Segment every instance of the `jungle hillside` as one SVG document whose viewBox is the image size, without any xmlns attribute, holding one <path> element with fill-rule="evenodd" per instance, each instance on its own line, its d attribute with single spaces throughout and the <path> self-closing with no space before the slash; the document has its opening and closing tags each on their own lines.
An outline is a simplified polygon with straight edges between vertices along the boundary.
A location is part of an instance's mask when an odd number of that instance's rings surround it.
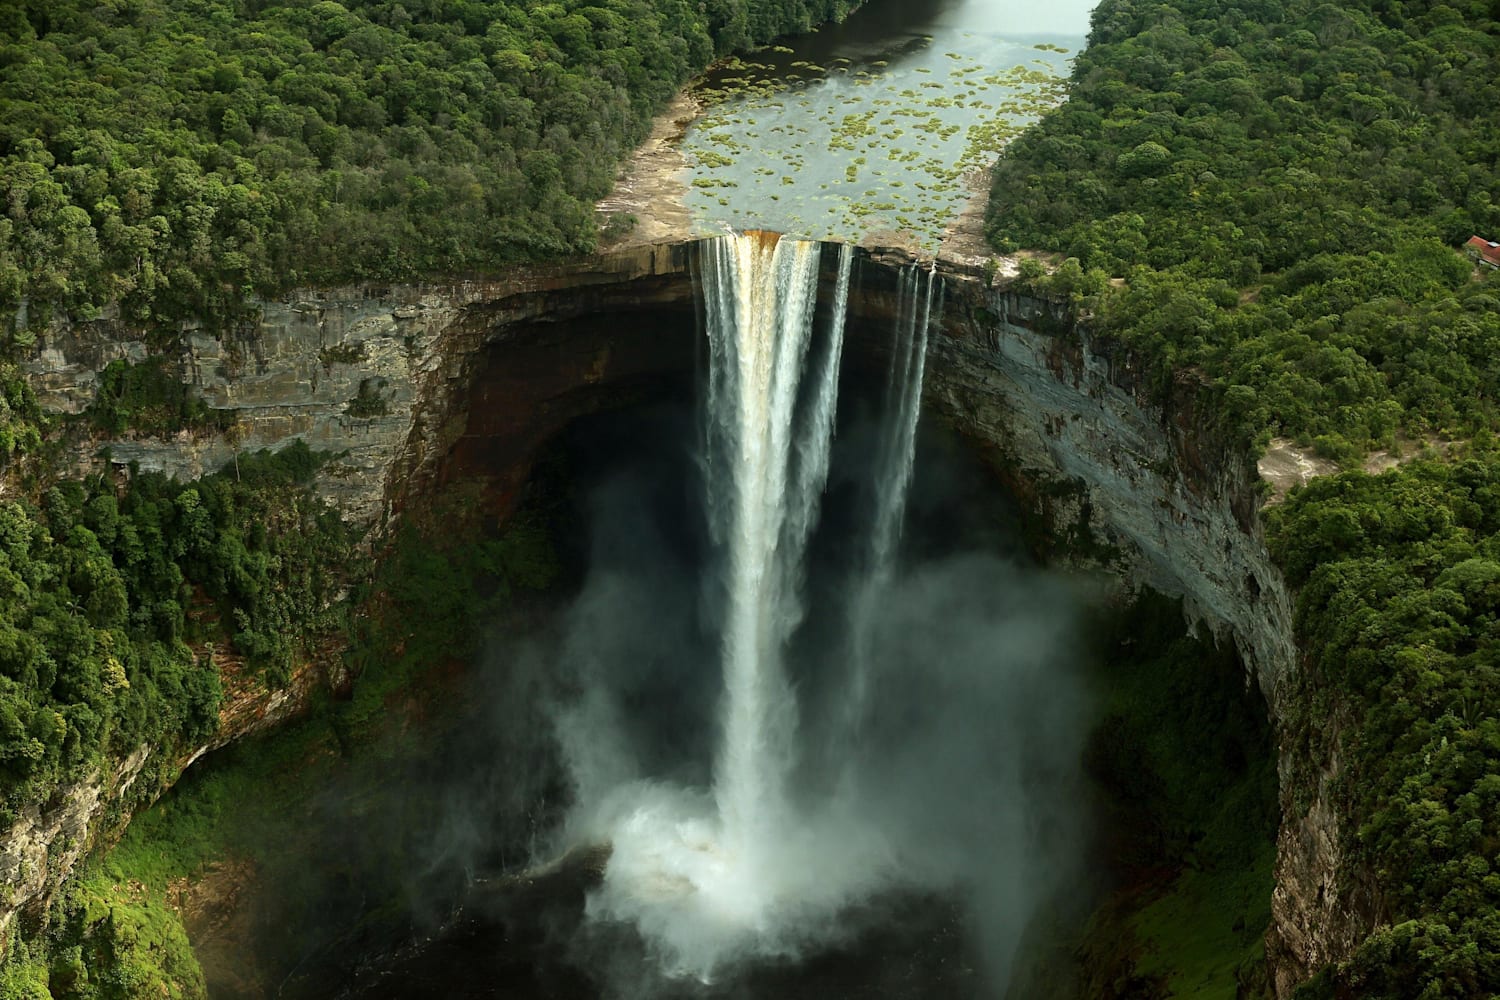
<svg viewBox="0 0 1500 1000">
<path fill-rule="evenodd" d="M 1200 382 L 1224 424 L 1255 455 L 1276 439 L 1322 455 L 1346 471 L 1310 483 L 1264 514 L 1270 549 L 1297 593 L 1296 628 L 1302 661 L 1288 745 L 1303 787 L 1335 759 L 1343 761 L 1334 792 L 1344 821 L 1345 885 L 1367 884 L 1379 901 L 1378 927 L 1346 962 L 1323 970 L 1299 997 L 1480 998 L 1500 993 L 1500 424 L 1500 273 L 1462 251 L 1469 238 L 1500 239 L 1500 123 L 1493 84 L 1500 70 L 1500 25 L 1494 4 L 1256 2 L 1241 4 L 1102 0 L 1065 104 L 1011 144 L 995 171 L 987 234 L 999 250 L 1041 246 L 1067 259 L 1051 276 L 1032 265 L 1027 280 L 1074 305 L 1096 329 L 1135 348 L 1164 397 L 1175 379 Z"/>
</svg>

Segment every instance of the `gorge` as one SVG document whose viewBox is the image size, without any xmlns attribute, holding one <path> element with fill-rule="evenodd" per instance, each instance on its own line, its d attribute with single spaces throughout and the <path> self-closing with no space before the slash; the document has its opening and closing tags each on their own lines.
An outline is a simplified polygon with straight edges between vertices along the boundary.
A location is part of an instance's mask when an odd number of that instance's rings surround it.
<svg viewBox="0 0 1500 1000">
<path fill-rule="evenodd" d="M 419 524 L 438 510 L 449 525 L 504 522 L 525 500 L 536 463 L 565 429 L 583 419 L 685 392 L 699 352 L 694 283 L 706 246 L 695 242 L 631 248 L 587 262 L 527 270 L 502 283 L 331 295 L 268 306 L 263 324 L 212 344 L 213 355 L 184 357 L 183 373 L 204 372 L 206 394 L 253 403 L 239 411 L 235 445 L 209 434 L 185 448 L 180 441 L 121 440 L 102 453 L 109 462 L 195 475 L 198 469 L 176 463 L 226 461 L 231 449 L 282 445 L 286 436 L 304 436 L 340 456 L 318 474 L 318 490 L 351 518 L 377 522 L 394 515 Z M 1009 545 L 1050 554 L 1055 564 L 1090 570 L 1107 591 L 1143 585 L 1186 599 L 1190 620 L 1204 622 L 1238 652 L 1272 705 L 1290 659 L 1287 598 L 1255 528 L 1256 477 L 1227 444 L 1192 426 L 1192 386 L 1178 386 L 1166 407 L 1132 370 L 1130 354 L 1061 319 L 1054 306 L 992 283 L 985 269 L 946 259 L 919 272 L 903 250 L 829 250 L 809 258 L 823 304 L 848 303 L 843 360 L 848 386 L 883 384 L 879 366 L 897 362 L 893 331 L 916 339 L 919 312 L 932 317 L 923 388 L 923 408 L 976 443 L 989 480 L 997 474 L 1028 510 L 1029 542 Z M 78 332 L 58 328 L 43 342 L 34 375 L 61 409 L 69 391 L 89 394 L 88 373 L 110 360 Z M 269 725 L 324 682 L 318 669 L 299 674 L 292 691 L 230 705 L 218 743 Z M 1291 855 L 1313 886 L 1289 895 L 1289 920 L 1306 921 L 1307 900 L 1317 898 L 1327 859 Z M 359 387 L 378 380 L 388 405 L 385 414 L 353 417 L 344 411 Z M 1059 734 L 1080 729 L 1080 717 L 1060 688 L 1052 713 L 1031 712 L 1030 725 L 1049 717 Z M 1007 577 L 969 565 L 972 584 L 1007 594 Z M 498 822 L 509 857 L 527 841 L 512 818 Z M 1007 948 L 1014 948 L 1025 922 L 1025 907 L 1005 913 Z M 889 560 L 890 513 L 865 543 Z M 498 725 L 535 738 L 536 723 L 516 720 L 514 704 Z M 215 371 L 219 351 L 257 360 L 253 365 Z M 1081 839 L 1055 863 L 1057 879 L 1081 857 Z M 519 781 L 517 795 L 545 795 L 546 780 Z M 603 696 L 611 689 L 607 672 L 581 687 Z M 211 951 L 203 952 L 211 981 L 225 987 Z M 924 798 L 929 814 L 943 814 L 932 785 Z M 1024 631 L 1004 610 L 989 605 L 988 615 Z M 1049 632 L 1068 620 L 1037 611 Z M 546 766 L 517 765 L 538 775 L 554 773 L 556 759 Z M 985 632 L 982 644 L 1003 651 L 1006 642 Z M 464 497 L 459 508 L 433 502 L 444 495 Z M 951 501 L 938 501 L 938 519 L 952 518 Z M 1067 673 L 1052 667 L 1053 682 L 1067 685 Z M 678 613 L 645 614 L 664 625 Z M 876 477 L 883 483 L 900 481 L 900 470 Z M 958 730 L 990 731 L 978 719 Z M 941 309 L 928 303 L 940 283 Z"/>
<path fill-rule="evenodd" d="M 1454 248 L 1500 231 L 1493 11 L 1480 6 L 1102 0 L 1088 33 L 1069 4 L 1001 11 L 989 0 L 611 0 L 194 4 L 19 1 L 0 22 L 0 999 L 247 997 L 1091 997 L 1464 998 L 1500 992 L 1500 450 L 1500 275 Z"/>
</svg>

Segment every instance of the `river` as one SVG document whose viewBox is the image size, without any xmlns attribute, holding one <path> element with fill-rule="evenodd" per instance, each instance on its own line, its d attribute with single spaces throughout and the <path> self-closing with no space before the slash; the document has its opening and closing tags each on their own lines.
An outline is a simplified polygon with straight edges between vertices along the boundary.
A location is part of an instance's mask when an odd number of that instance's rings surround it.
<svg viewBox="0 0 1500 1000">
<path fill-rule="evenodd" d="M 691 124 L 680 145 L 689 162 L 689 207 L 696 232 L 760 228 L 812 238 L 856 242 L 872 234 L 900 234 L 899 242 L 935 251 L 945 227 L 973 191 L 984 184 L 985 170 L 1007 140 L 1063 99 L 1073 56 L 1083 46 L 1091 3 L 1020 4 L 1006 0 L 873 0 L 844 21 L 723 62 L 696 87 L 707 111 Z"/>
</svg>

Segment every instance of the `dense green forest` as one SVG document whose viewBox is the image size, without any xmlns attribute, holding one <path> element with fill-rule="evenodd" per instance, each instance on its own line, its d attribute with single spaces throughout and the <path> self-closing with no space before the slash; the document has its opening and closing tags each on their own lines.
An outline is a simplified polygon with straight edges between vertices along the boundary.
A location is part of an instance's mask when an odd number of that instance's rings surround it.
<svg viewBox="0 0 1500 1000">
<path fill-rule="evenodd" d="M 1394 443 L 1396 435 L 1468 435 L 1494 424 L 1500 388 L 1500 314 L 1495 280 L 1474 282 L 1470 262 L 1451 249 L 1476 233 L 1500 239 L 1500 120 L 1492 99 L 1500 36 L 1489 5 L 1256 3 L 1234 7 L 1190 0 L 1135 4 L 1104 1 L 1077 65 L 1067 103 L 1013 143 L 996 172 L 987 229 L 998 247 L 1040 246 L 1076 257 L 1082 270 L 1129 278 L 1128 291 L 1097 303 L 1098 323 L 1124 332 L 1159 363 L 1159 375 L 1194 366 L 1235 386 L 1224 401 L 1236 420 L 1262 442 L 1274 434 L 1298 437 L 1343 460 Z"/>
<path fill-rule="evenodd" d="M 1344 748 L 1346 770 L 1339 790 L 1355 857 L 1373 873 L 1391 925 L 1364 942 L 1346 968 L 1328 970 L 1303 993 L 1316 998 L 1352 994 L 1372 998 L 1491 996 L 1500 988 L 1500 708 L 1500 455 L 1490 452 L 1455 463 L 1417 462 L 1380 477 L 1357 473 L 1315 481 L 1270 515 L 1273 552 L 1300 590 L 1296 622 L 1307 674 L 1295 700 L 1300 715 L 1295 721 L 1311 760 L 1330 752 L 1321 721 L 1350 712 L 1358 727 Z"/>
<path fill-rule="evenodd" d="M 404 279 L 489 270 L 519 261 L 590 250 L 597 234 L 592 204 L 609 190 L 619 161 L 643 136 L 655 109 L 713 55 L 846 14 L 859 0 L 349 0 L 109 0 L 18 0 L 0 5 L 0 312 L 11 327 L 21 303 L 31 324 L 58 308 L 85 319 L 114 304 L 134 323 L 192 316 L 223 323 L 251 296 L 306 283 Z"/>
<path fill-rule="evenodd" d="M 161 749 L 158 760 L 214 735 L 221 696 L 219 669 L 209 661 L 215 645 L 273 683 L 286 683 L 297 656 L 333 625 L 331 602 L 354 541 L 339 518 L 311 496 L 306 486 L 319 460 L 300 443 L 276 455 L 247 456 L 233 469 L 188 485 L 147 473 L 134 476 L 122 491 L 111 480 L 59 481 L 46 491 L 41 504 L 0 500 L 0 825 L 9 825 L 21 805 L 45 801 L 61 783 L 87 777 L 109 757 L 121 759 L 145 743 Z"/>
<path fill-rule="evenodd" d="M 1298 993 L 1310 997 L 1483 997 L 1500 993 L 1500 454 L 1495 446 L 1500 390 L 1500 273 L 1477 267 L 1456 249 L 1471 234 L 1500 237 L 1500 123 L 1493 92 L 1500 65 L 1500 14 L 1492 4 L 1255 2 L 1232 6 L 1194 0 L 1102 0 L 1065 104 L 1013 143 L 995 172 L 987 232 L 998 247 L 1037 246 L 1070 258 L 1053 276 L 1029 267 L 1026 279 L 1072 300 L 1098 329 L 1131 345 L 1150 366 L 1161 392 L 1185 369 L 1198 374 L 1227 431 L 1253 449 L 1286 435 L 1356 470 L 1367 451 L 1452 443 L 1446 460 L 1418 461 L 1377 477 L 1354 471 L 1313 483 L 1267 513 L 1271 549 L 1297 591 L 1296 628 L 1303 657 L 1288 738 L 1303 774 L 1333 757 L 1326 720 L 1347 717 L 1338 797 L 1350 866 L 1340 877 L 1373 876 L 1387 923 L 1344 965 L 1327 969 Z"/>
</svg>

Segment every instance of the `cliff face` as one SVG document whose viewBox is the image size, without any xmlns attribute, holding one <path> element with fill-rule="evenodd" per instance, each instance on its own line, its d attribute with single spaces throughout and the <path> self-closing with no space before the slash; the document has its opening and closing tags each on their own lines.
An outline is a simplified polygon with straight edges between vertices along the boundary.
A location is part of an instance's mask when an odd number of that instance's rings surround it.
<svg viewBox="0 0 1500 1000">
<path fill-rule="evenodd" d="M 572 391 L 583 385 L 609 386 L 616 372 L 653 367 L 653 339 L 640 337 L 634 351 L 611 350 L 608 327 L 600 327 L 591 344 L 560 344 L 535 335 L 557 320 L 677 300 L 691 324 L 691 293 L 684 247 L 639 247 L 607 258 L 519 270 L 498 280 L 430 286 L 348 288 L 299 294 L 260 305 L 260 320 L 215 338 L 191 329 L 181 337 L 181 353 L 168 358 L 182 382 L 214 408 L 232 411 L 236 420 L 229 432 L 77 441 L 64 463 L 81 475 L 130 464 L 186 480 L 221 469 L 239 451 L 279 448 L 300 437 L 312 447 L 338 456 L 318 473 L 316 491 L 355 525 L 377 528 L 402 504 L 439 480 L 477 471 L 453 466 L 447 452 L 465 439 L 468 419 L 506 439 L 521 426 L 531 447 L 598 400 Z M 103 820 L 149 764 L 173 774 L 210 751 L 299 713 L 316 688 L 340 683 L 336 661 L 302 664 L 286 689 L 268 690 L 217 652 L 226 696 L 214 740 L 163 762 L 157 748 L 143 747 L 124 760 L 26 810 L 0 837 L 0 953 L 21 913 L 41 914 L 62 881 L 101 833 Z M 23 365 L 44 409 L 59 415 L 80 413 L 94 401 L 102 370 L 112 361 L 143 362 L 149 354 L 146 332 L 102 321 L 47 328 Z M 530 446 L 503 451 L 488 473 L 523 481 Z M 488 348 L 530 323 L 533 335 L 509 355 Z M 501 384 L 470 406 L 479 369 Z M 528 350 L 529 362 L 516 369 L 509 362 Z"/>
<path fill-rule="evenodd" d="M 686 280 L 686 250 L 668 245 L 645 247 L 576 263 L 522 268 L 498 279 L 427 286 L 368 286 L 304 292 L 259 304 L 260 319 L 215 337 L 191 328 L 182 334 L 180 353 L 168 359 L 183 382 L 212 408 L 234 413 L 235 425 L 225 433 L 181 433 L 169 439 L 130 436 L 90 441 L 73 456 L 78 471 L 101 471 L 103 449 L 116 467 L 138 462 L 140 468 L 187 480 L 221 468 L 238 452 L 280 448 L 300 437 L 312 448 L 338 456 L 319 473 L 316 490 L 352 522 L 366 527 L 383 523 L 411 473 L 452 429 L 434 425 L 434 415 L 447 412 L 454 387 L 468 387 L 476 358 L 489 338 L 524 320 L 552 320 L 622 307 L 640 294 L 633 285 L 666 275 Z M 80 414 L 95 399 L 102 370 L 113 360 L 144 361 L 149 353 L 146 332 L 107 321 L 72 325 L 58 322 L 39 336 L 35 350 L 22 364 L 45 410 L 60 414 Z"/>
<path fill-rule="evenodd" d="M 1333 791 L 1345 718 L 1319 719 L 1317 738 L 1307 740 L 1291 721 L 1303 691 L 1292 628 L 1292 596 L 1266 549 L 1258 516 L 1262 493 L 1259 473 L 1246 455 L 1214 434 L 1215 415 L 1203 412 L 1191 381 L 1179 382 L 1161 399 L 1119 344 L 1096 343 L 1087 329 L 1066 323 L 1046 305 L 978 282 L 950 281 L 950 306 L 928 367 L 927 402 L 973 436 L 992 445 L 1014 473 L 1013 486 L 1085 560 L 1103 563 L 1127 586 L 1144 585 L 1184 599 L 1188 617 L 1205 621 L 1221 640 L 1233 642 L 1266 699 L 1277 738 L 1281 814 L 1267 955 L 1276 994 L 1284 998 L 1326 963 L 1346 959 L 1379 920 L 1378 894 L 1343 857 L 1341 823 Z"/>
<path fill-rule="evenodd" d="M 101 772 L 57 794 L 49 802 L 33 804 L 22 810 L 15 822 L 0 837 L 0 875 L 5 891 L 0 897 L 0 940 L 7 941 L 19 915 L 28 908 L 43 906 L 90 845 L 96 821 L 106 806 L 126 793 L 149 757 L 149 749 L 142 746 L 107 772 Z"/>
<path fill-rule="evenodd" d="M 1190 618 L 1203 620 L 1221 637 L 1235 644 L 1274 712 L 1294 662 L 1290 596 L 1265 547 L 1258 523 L 1257 475 L 1253 463 L 1213 436 L 1213 415 L 1199 412 L 1192 385 L 1175 387 L 1166 403 L 1154 398 L 1128 352 L 1112 344 L 1096 344 L 1087 329 L 1069 324 L 1049 305 L 1000 289 L 961 269 L 947 269 L 947 297 L 941 335 L 932 339 L 924 401 L 963 431 L 995 451 L 1014 488 L 1063 542 L 1061 556 L 1101 565 L 1129 586 L 1147 586 L 1185 599 Z"/>
<path fill-rule="evenodd" d="M 75 457 L 80 468 L 99 468 L 98 445 L 107 443 L 110 459 L 187 478 L 221 467 L 239 449 L 275 448 L 297 437 L 340 456 L 321 471 L 316 488 L 353 522 L 378 528 L 446 483 L 476 481 L 492 514 L 507 512 L 539 446 L 574 418 L 691 371 L 695 352 L 690 243 L 636 246 L 591 260 L 518 270 L 500 279 L 437 286 L 339 289 L 264 303 L 260 321 L 218 339 L 189 330 L 173 363 L 183 382 L 215 408 L 234 410 L 236 422 L 228 434 L 89 442 Z M 1045 305 L 993 287 L 974 263 L 951 257 L 940 263 L 948 298 L 928 364 L 927 404 L 992 451 L 1016 490 L 1080 559 L 1109 568 L 1115 580 L 1185 597 L 1191 614 L 1238 648 L 1279 724 L 1296 687 L 1290 596 L 1260 536 L 1255 466 L 1214 434 L 1190 382 L 1153 396 L 1128 353 L 1064 322 Z M 1282 993 L 1320 963 L 1341 956 L 1368 928 L 1364 909 L 1339 900 L 1338 819 L 1325 792 L 1333 765 L 1306 786 L 1288 745 L 1281 752 L 1283 815 L 1271 956 Z M 0 905 L 0 925 L 43 899 L 84 848 L 94 819 L 141 765 L 127 761 L 120 771 L 59 796 L 61 806 L 22 820 L 0 837 L 0 867 L 12 892 Z M 46 408 L 76 414 L 92 401 L 99 373 L 111 359 L 144 359 L 146 338 L 109 322 L 49 329 L 25 365 Z M 850 304 L 852 350 L 872 349 L 853 334 L 855 323 L 884 330 L 895 311 L 895 272 L 912 261 L 900 252 L 869 253 Z M 322 676 L 310 668 L 288 694 L 247 687 L 226 708 L 222 741 L 275 722 Z"/>
</svg>

